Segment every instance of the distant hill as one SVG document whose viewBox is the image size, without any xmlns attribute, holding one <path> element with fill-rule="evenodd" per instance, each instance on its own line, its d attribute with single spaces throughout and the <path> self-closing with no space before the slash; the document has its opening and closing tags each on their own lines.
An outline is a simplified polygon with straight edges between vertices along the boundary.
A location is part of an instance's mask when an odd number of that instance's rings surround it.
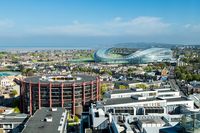
<svg viewBox="0 0 200 133">
<path fill-rule="evenodd" d="M 134 43 L 131 42 L 129 43 L 122 43 L 114 44 L 113 47 L 124 48 L 136 48 L 143 49 L 155 47 L 168 48 L 172 48 L 177 46 L 178 45 L 180 46 L 180 44 L 172 44 L 163 43 L 159 43 L 149 42 L 151 43 L 143 42 L 132 42 Z"/>
</svg>

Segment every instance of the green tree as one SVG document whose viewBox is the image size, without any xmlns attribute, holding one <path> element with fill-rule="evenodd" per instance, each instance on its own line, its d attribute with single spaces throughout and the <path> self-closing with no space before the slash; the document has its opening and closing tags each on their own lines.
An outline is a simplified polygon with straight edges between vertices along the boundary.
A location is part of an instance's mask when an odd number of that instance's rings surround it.
<svg viewBox="0 0 200 133">
<path fill-rule="evenodd" d="M 200 74 L 194 74 L 192 75 L 193 79 L 193 80 L 200 81 Z"/>
<path fill-rule="evenodd" d="M 108 85 L 104 83 L 102 84 L 101 85 L 101 95 L 105 95 L 104 94 L 108 89 Z"/>
<path fill-rule="evenodd" d="M 150 88 L 154 89 L 158 89 L 160 87 L 157 85 L 150 85 Z"/>
<path fill-rule="evenodd" d="M 9 95 L 11 96 L 9 97 L 13 97 L 17 95 L 17 91 L 16 90 L 12 90 Z"/>
<path fill-rule="evenodd" d="M 29 70 L 27 73 L 27 76 L 34 76 L 34 71 L 33 70 Z"/>
<path fill-rule="evenodd" d="M 20 113 L 20 111 L 18 107 L 15 107 L 14 110 L 15 113 Z"/>
<path fill-rule="evenodd" d="M 188 58 L 182 58 L 181 60 L 186 63 L 189 63 L 190 59 Z"/>
<path fill-rule="evenodd" d="M 166 63 L 161 63 L 159 64 L 160 68 L 164 69 L 166 67 Z"/>
<path fill-rule="evenodd" d="M 127 86 L 123 85 L 119 85 L 119 89 L 127 89 Z"/>
<path fill-rule="evenodd" d="M 12 57 L 12 62 L 16 62 L 15 63 L 19 61 L 19 57 L 15 56 Z"/>
<path fill-rule="evenodd" d="M 33 76 L 34 74 L 34 70 L 33 70 L 29 68 L 27 69 L 23 69 L 22 71 L 22 75 L 29 76 Z"/>
<path fill-rule="evenodd" d="M 147 72 L 151 72 L 153 68 L 150 66 L 148 66 L 143 69 Z"/>
<path fill-rule="evenodd" d="M 192 81 L 193 77 L 189 72 L 186 76 L 187 81 Z"/>
<path fill-rule="evenodd" d="M 75 115 L 74 120 L 76 122 L 80 123 L 80 121 L 79 117 Z"/>
<path fill-rule="evenodd" d="M 136 87 L 137 88 L 147 89 L 147 86 L 144 84 L 137 84 Z"/>
<path fill-rule="evenodd" d="M 186 80 L 186 74 L 185 73 L 181 73 L 181 78 L 182 80 Z"/>
</svg>

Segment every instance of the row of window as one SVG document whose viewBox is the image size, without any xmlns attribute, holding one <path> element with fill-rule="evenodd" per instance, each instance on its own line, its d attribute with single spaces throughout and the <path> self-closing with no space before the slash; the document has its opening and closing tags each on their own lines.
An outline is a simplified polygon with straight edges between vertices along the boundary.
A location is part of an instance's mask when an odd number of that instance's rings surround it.
<svg viewBox="0 0 200 133">
<path fill-rule="evenodd" d="M 160 108 L 162 109 L 145 109 L 145 115 L 147 115 L 149 113 L 164 113 L 164 109 Z"/>
<path fill-rule="evenodd" d="M 54 89 L 56 88 L 52 89 L 51 90 L 52 93 L 56 92 L 60 92 L 61 94 L 62 90 L 60 88 Z M 50 92 L 50 89 L 48 88 L 41 88 L 40 92 Z M 70 90 L 64 89 L 63 90 L 64 93 L 69 93 L 73 92 L 73 89 L 68 89 Z M 79 88 L 81 89 L 75 89 L 75 92 L 82 92 L 83 90 L 83 88 Z M 85 89 L 85 92 L 90 92 L 91 91 L 91 87 L 89 87 Z M 33 91 L 31 92 L 38 93 L 38 89 L 36 88 L 35 88 L 31 90 Z M 96 87 L 93 87 L 93 90 L 96 90 Z M 29 92 L 29 89 L 27 89 L 26 92 Z"/>
</svg>

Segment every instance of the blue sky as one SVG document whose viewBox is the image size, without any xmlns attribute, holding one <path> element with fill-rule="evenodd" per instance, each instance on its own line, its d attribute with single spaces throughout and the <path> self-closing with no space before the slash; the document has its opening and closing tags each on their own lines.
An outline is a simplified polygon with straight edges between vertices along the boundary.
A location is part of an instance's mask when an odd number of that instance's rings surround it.
<svg viewBox="0 0 200 133">
<path fill-rule="evenodd" d="M 200 0 L 8 0 L 0 0 L 0 46 L 53 46 L 57 44 L 56 46 L 80 45 L 85 46 L 104 44 L 109 44 L 125 42 L 160 42 L 171 43 L 200 44 Z"/>
</svg>

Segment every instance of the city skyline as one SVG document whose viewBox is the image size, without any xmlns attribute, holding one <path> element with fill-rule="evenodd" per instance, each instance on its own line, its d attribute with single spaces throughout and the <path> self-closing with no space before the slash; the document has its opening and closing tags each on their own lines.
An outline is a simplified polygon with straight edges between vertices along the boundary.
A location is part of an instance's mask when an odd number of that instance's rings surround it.
<svg viewBox="0 0 200 133">
<path fill-rule="evenodd" d="M 58 2 L 52 0 L 48 1 L 39 1 L 13 1 L 12 2 L 4 1 L 0 1 L 0 46 L 41 46 L 48 47 L 57 46 L 72 46 L 76 45 L 80 46 L 103 45 L 127 42 L 157 42 L 166 43 L 189 44 L 199 44 L 200 40 L 200 17 L 199 19 L 200 9 L 197 7 L 200 5 L 200 1 L 196 0 L 170 0 L 166 1 L 158 0 L 137 0 L 129 1 L 131 0 L 124 1 L 120 0 L 116 2 L 113 0 L 107 1 L 103 0 L 99 1 L 94 0 L 82 1 L 66 1 L 62 0 Z"/>
</svg>

